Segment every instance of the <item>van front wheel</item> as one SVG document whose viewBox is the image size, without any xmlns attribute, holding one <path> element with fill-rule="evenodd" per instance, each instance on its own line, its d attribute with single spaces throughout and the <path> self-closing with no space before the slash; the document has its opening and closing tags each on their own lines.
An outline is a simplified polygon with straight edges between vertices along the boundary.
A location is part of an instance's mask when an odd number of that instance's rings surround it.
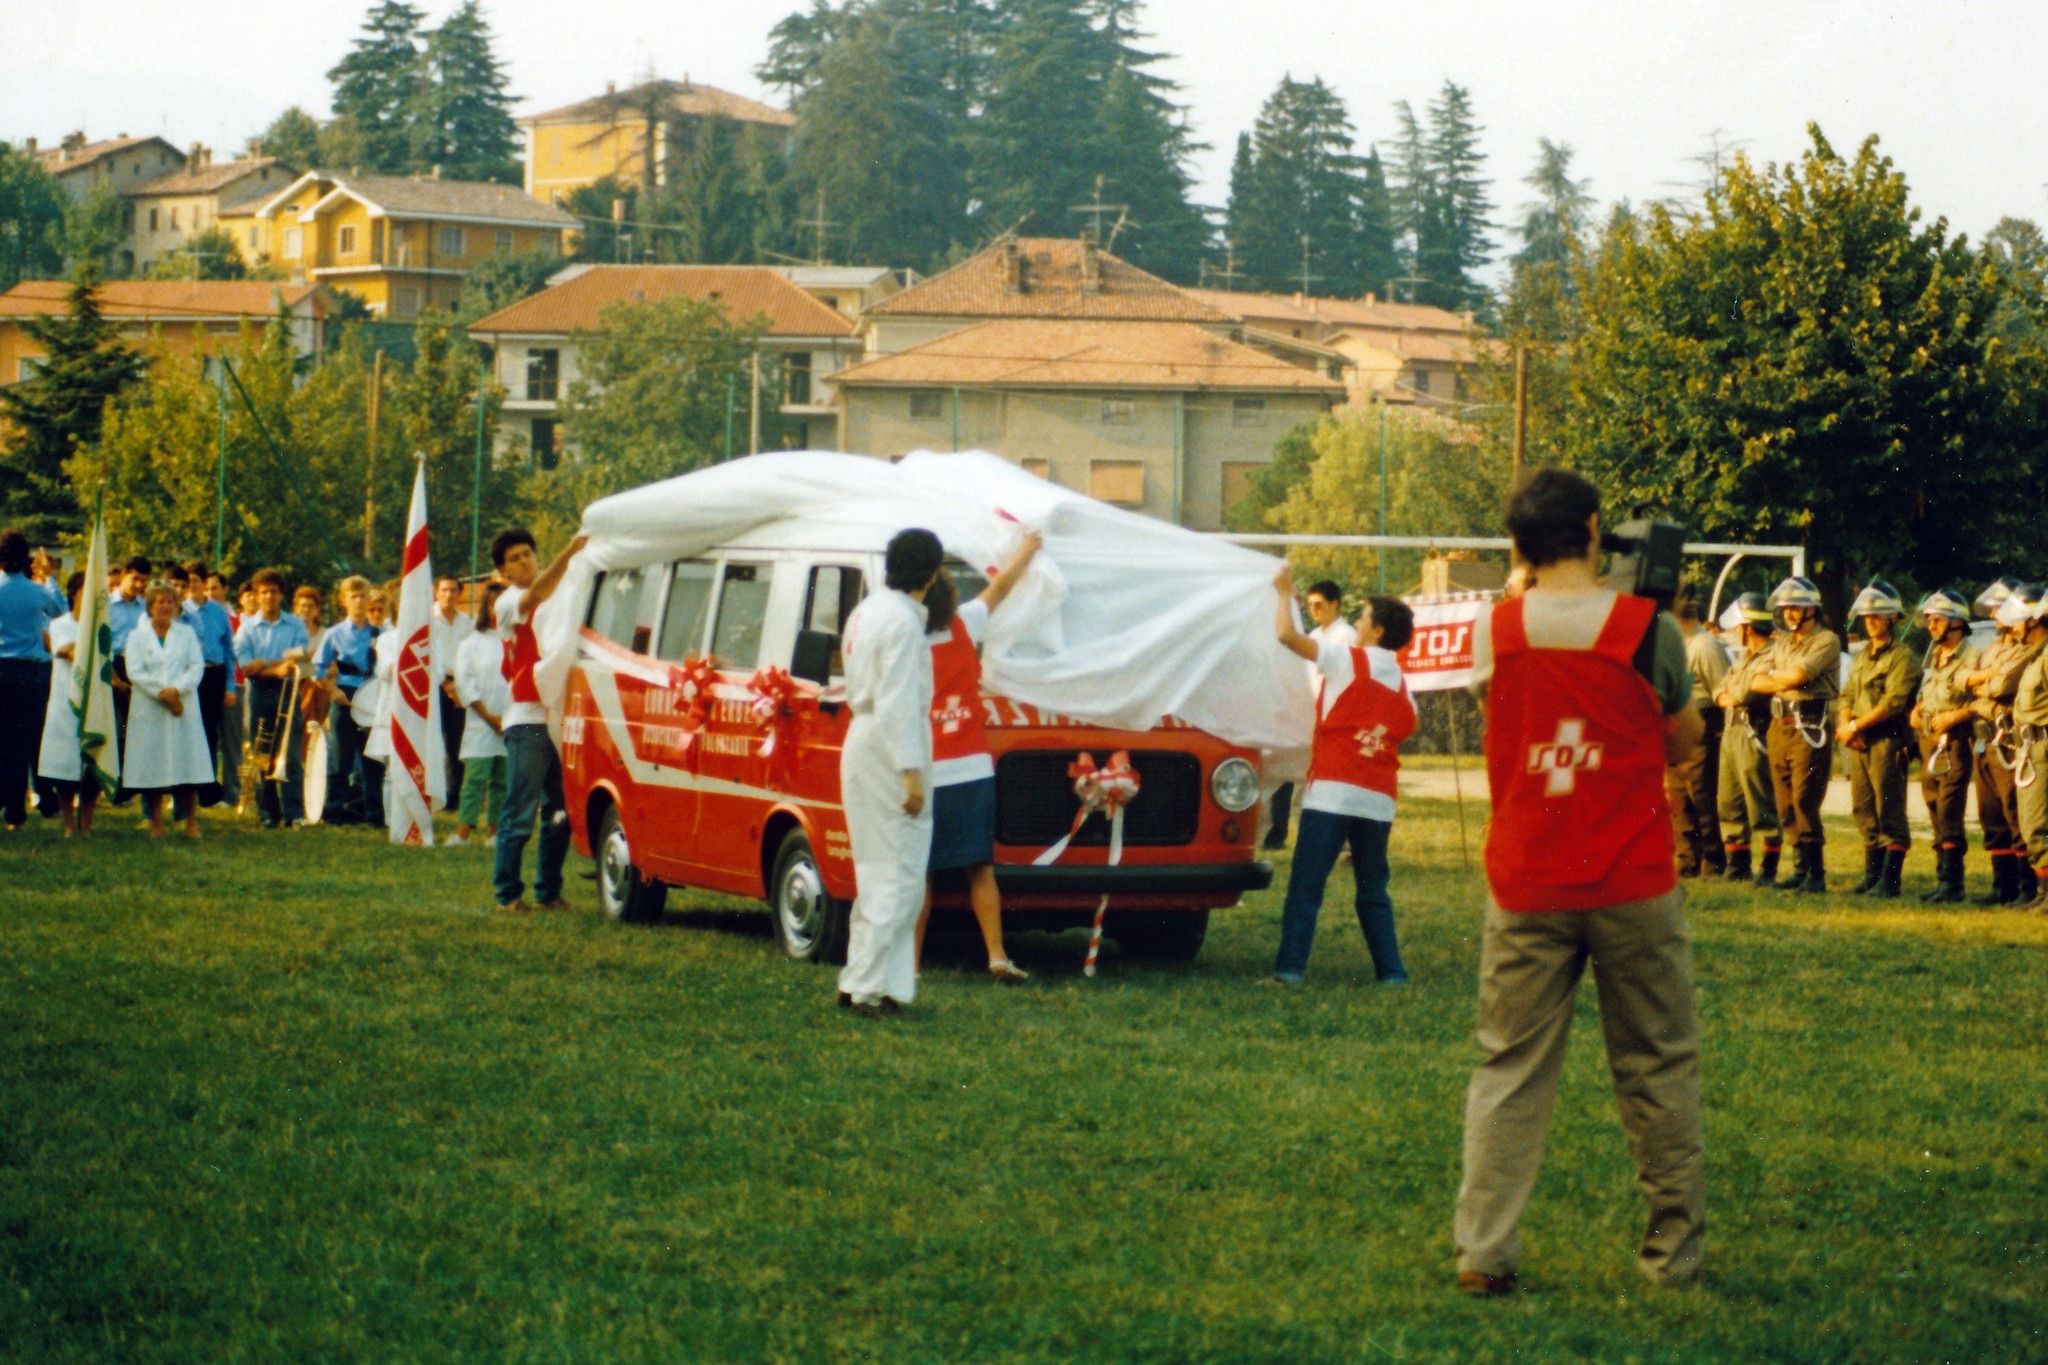
<svg viewBox="0 0 2048 1365">
<path fill-rule="evenodd" d="M 811 845 L 803 829 L 791 829 L 783 840 L 775 862 L 769 892 L 778 938 L 786 954 L 793 959 L 838 965 L 845 961 L 850 922 L 850 906 L 827 891 Z"/>
<path fill-rule="evenodd" d="M 634 864 L 618 808 L 610 805 L 600 822 L 596 858 L 601 905 L 609 917 L 623 923 L 653 923 L 661 920 L 666 898 L 666 885 L 647 879 Z"/>
<path fill-rule="evenodd" d="M 1120 954 L 1131 959 L 1157 963 L 1182 963 L 1194 961 L 1203 946 L 1209 921 L 1209 910 L 1192 911 L 1132 911 L 1112 912 L 1107 919 L 1105 931 L 1116 943 Z"/>
</svg>

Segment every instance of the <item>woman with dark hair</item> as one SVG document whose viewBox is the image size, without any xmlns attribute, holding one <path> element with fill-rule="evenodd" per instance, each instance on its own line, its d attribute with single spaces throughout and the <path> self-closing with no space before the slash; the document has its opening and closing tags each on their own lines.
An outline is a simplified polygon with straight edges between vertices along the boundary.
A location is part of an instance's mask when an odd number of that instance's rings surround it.
<svg viewBox="0 0 2048 1365">
<path fill-rule="evenodd" d="M 172 583 L 160 579 L 145 590 L 146 619 L 131 632 L 124 652 L 133 693 L 122 767 L 123 786 L 140 794 L 152 838 L 163 836 L 161 800 L 170 791 L 182 812 L 186 837 L 198 840 L 197 814 L 200 792 L 213 781 L 213 768 L 198 704 L 198 689 L 204 673 L 203 652 L 196 633 L 181 620 L 181 594 Z"/>
<path fill-rule="evenodd" d="M 504 644 L 497 634 L 495 607 L 506 585 L 493 582 L 485 588 L 477 606 L 474 629 L 459 643 L 453 674 L 462 708 L 463 728 L 458 752 L 462 762 L 458 828 L 451 843 L 462 845 L 477 828 L 484 830 L 486 846 L 493 846 L 508 794 L 508 773 L 502 736 L 503 718 L 510 699 L 510 686 L 504 675 Z"/>
<path fill-rule="evenodd" d="M 48 636 L 52 659 L 49 697 L 44 719 L 37 769 L 39 785 L 50 793 L 59 812 L 64 834 L 89 834 L 99 792 L 97 781 L 84 773 L 78 730 L 78 719 L 71 702 L 70 687 L 80 629 L 76 614 L 84 584 L 83 572 L 72 573 L 67 588 L 71 610 L 50 623 Z"/>
<path fill-rule="evenodd" d="M 19 530 L 0 531 L 0 805 L 8 829 L 19 828 L 27 820 L 27 797 L 38 748 L 38 720 L 43 716 L 48 695 L 50 654 L 45 639 L 50 622 L 64 613 L 64 603 L 54 590 L 31 578 L 31 555 L 26 537 Z"/>
</svg>

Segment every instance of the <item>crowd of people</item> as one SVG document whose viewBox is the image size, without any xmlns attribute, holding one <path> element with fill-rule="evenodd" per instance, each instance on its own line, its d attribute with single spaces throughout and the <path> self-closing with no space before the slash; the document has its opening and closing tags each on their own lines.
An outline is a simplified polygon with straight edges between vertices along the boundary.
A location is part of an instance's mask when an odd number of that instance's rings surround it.
<svg viewBox="0 0 2048 1365">
<path fill-rule="evenodd" d="M 32 809 L 61 822 L 65 834 L 89 835 L 103 800 L 121 806 L 138 799 L 152 834 L 162 836 L 165 804 L 188 838 L 199 838 L 198 809 L 227 802 L 253 813 L 266 829 L 384 822 L 399 582 L 347 577 L 334 589 L 340 610 L 331 616 L 321 587 L 289 585 L 276 570 L 260 569 L 237 587 L 202 561 L 162 563 L 137 555 L 109 567 L 103 627 L 115 726 L 107 741 L 113 790 L 103 790 L 82 750 L 70 676 L 78 657 L 83 572 L 59 584 L 59 564 L 15 531 L 0 532 L 0 809 L 10 830 L 25 824 Z M 494 608 L 507 584 L 493 580 L 471 592 L 455 577 L 438 580 L 430 623 L 430 666 L 443 699 L 439 711 L 450 802 L 461 810 L 453 843 L 494 842 L 509 798 L 502 732 L 509 696 Z M 326 781 L 307 782 L 309 754 Z M 324 793 L 309 810 L 308 788 Z"/>
</svg>

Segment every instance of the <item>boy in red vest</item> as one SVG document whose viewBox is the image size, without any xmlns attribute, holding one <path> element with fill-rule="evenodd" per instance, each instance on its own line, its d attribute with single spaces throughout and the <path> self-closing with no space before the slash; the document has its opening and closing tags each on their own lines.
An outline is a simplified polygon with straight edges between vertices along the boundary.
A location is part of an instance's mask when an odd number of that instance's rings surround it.
<svg viewBox="0 0 2048 1365">
<path fill-rule="evenodd" d="M 1303 982 L 1328 877 L 1347 843 L 1352 851 L 1357 915 L 1380 985 L 1406 985 L 1409 979 L 1400 956 L 1390 897 L 1387 848 L 1395 811 L 1398 747 L 1416 729 L 1416 712 L 1395 655 L 1411 639 L 1413 619 L 1408 606 L 1390 597 L 1371 597 L 1357 623 L 1355 645 L 1337 639 L 1317 640 L 1294 629 L 1291 576 L 1284 566 L 1275 579 L 1280 595 L 1275 631 L 1282 646 L 1314 664 L 1317 676 L 1318 719 L 1282 920 L 1281 939 L 1269 985 L 1298 986 Z"/>
<path fill-rule="evenodd" d="M 584 547 L 585 536 L 575 536 L 544 570 L 539 565 L 533 535 L 522 527 L 499 532 L 490 545 L 494 566 L 509 585 L 495 607 L 497 628 L 505 644 L 504 673 L 510 685 L 510 701 L 501 718 L 508 773 L 508 792 L 495 850 L 493 878 L 497 909 L 513 913 L 569 909 L 562 897 L 563 866 L 570 843 L 559 758 L 548 729 L 548 716 L 532 674 L 540 656 L 532 624 L 533 615 L 556 590 L 571 558 Z M 532 903 L 526 901 L 521 873 L 525 844 L 540 824 Z"/>
<path fill-rule="evenodd" d="M 1678 884 L 1663 776 L 1668 758 L 1699 743 L 1701 727 L 1679 628 L 1649 600 L 1610 591 L 1601 582 L 1598 490 L 1577 474 L 1541 468 L 1516 489 L 1507 514 L 1514 547 L 1535 574 L 1535 586 L 1480 617 L 1474 640 L 1474 687 L 1486 693 L 1485 749 L 1493 810 L 1484 855 L 1491 894 L 1482 939 L 1478 1036 L 1485 1055 L 1469 1086 L 1455 1232 L 1459 1289 L 1475 1296 L 1505 1295 L 1516 1286 L 1520 1218 L 1540 1168 L 1580 978 L 1590 961 L 1619 1109 L 1650 1213 L 1637 1264 L 1654 1283 L 1679 1283 L 1697 1276 L 1703 1259 L 1705 1218 L 1697 1022 L 1683 893 Z"/>
</svg>

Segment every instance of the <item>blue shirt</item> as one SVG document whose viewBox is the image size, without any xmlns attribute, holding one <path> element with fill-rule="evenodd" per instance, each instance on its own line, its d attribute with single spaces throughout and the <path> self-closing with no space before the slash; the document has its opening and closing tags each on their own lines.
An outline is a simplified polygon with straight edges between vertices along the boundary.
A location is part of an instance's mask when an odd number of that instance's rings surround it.
<svg viewBox="0 0 2048 1365">
<path fill-rule="evenodd" d="M 131 599 L 125 598 L 118 594 L 112 594 L 109 599 L 108 620 L 112 633 L 112 654 L 117 658 L 122 656 L 128 636 L 134 627 L 147 617 L 146 601 L 141 596 Z"/>
<path fill-rule="evenodd" d="M 200 641 L 204 663 L 209 666 L 226 665 L 233 661 L 235 650 L 234 634 L 229 614 L 224 606 L 210 599 L 196 605 L 188 599 L 183 607 L 183 619 L 194 631 Z"/>
<path fill-rule="evenodd" d="M 68 609 L 55 591 L 25 575 L 0 574 L 0 659 L 25 660 L 48 663 L 51 657 L 43 643 L 43 635 L 49 623 Z"/>
<path fill-rule="evenodd" d="M 330 663 L 338 664 L 337 683 L 346 695 L 353 697 L 357 689 L 373 675 L 375 668 L 375 642 L 380 632 L 367 622 L 359 627 L 345 620 L 326 630 L 314 660 L 315 672 L 324 675 Z"/>
<path fill-rule="evenodd" d="M 245 670 L 254 665 L 274 663 L 282 659 L 285 653 L 294 647 L 304 650 L 310 649 L 310 640 L 303 622 L 295 615 L 284 611 L 275 621 L 266 620 L 258 613 L 245 620 L 235 640 L 235 655 L 238 662 Z"/>
</svg>

